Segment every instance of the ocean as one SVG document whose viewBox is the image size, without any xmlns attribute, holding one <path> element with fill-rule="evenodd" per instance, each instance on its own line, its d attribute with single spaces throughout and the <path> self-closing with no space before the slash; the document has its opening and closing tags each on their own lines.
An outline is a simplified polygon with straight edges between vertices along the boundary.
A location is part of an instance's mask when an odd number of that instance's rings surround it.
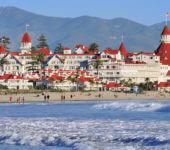
<svg viewBox="0 0 170 150">
<path fill-rule="evenodd" d="M 124 100 L 119 101 L 100 101 L 68 102 L 44 103 L 18 104 L 0 104 L 0 150 L 154 150 L 166 150 L 170 149 L 170 101 L 136 100 Z"/>
</svg>

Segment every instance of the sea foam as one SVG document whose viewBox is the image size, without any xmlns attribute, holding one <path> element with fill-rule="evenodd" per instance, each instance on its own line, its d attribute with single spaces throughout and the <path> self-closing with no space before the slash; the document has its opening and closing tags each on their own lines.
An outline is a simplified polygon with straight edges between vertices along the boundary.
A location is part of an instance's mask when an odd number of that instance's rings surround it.
<svg viewBox="0 0 170 150">
<path fill-rule="evenodd" d="M 132 102 L 121 101 L 117 102 L 119 101 L 115 102 L 108 102 L 100 104 L 97 104 L 93 106 L 93 108 L 98 109 L 111 109 L 117 111 L 117 110 L 134 111 L 163 111 L 170 112 L 170 105 L 165 104 L 161 102 L 136 102 L 138 101 Z"/>
<path fill-rule="evenodd" d="M 170 135 L 166 133 L 170 133 L 170 122 L 142 121 L 124 121 L 119 119 L 115 120 L 106 119 L 104 120 L 100 119 L 86 120 L 77 120 L 71 121 L 66 119 L 52 118 L 11 118 L 5 117 L 0 119 L 0 145 L 12 145 L 31 146 L 33 150 L 35 146 L 65 147 L 77 150 L 107 149 L 105 150 L 120 149 L 153 149 L 166 148 L 170 146 Z"/>
</svg>

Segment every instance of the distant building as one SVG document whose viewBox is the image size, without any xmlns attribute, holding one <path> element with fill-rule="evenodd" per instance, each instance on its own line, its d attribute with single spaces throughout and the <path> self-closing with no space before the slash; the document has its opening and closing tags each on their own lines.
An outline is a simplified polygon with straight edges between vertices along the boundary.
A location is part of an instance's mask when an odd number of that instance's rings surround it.
<svg viewBox="0 0 170 150">
<path fill-rule="evenodd" d="M 119 49 L 106 49 L 99 53 L 93 53 L 89 51 L 89 47 L 82 45 L 76 45 L 74 50 L 68 47 L 63 49 L 63 54 L 53 54 L 52 51 L 44 47 L 36 51 L 36 53 L 31 53 L 32 42 L 28 32 L 23 35 L 21 42 L 20 52 L 6 52 L 6 51 L 3 45 L 1 45 L 0 50 L 0 60 L 4 57 L 8 62 L 0 66 L 0 73 L 2 80 L 4 77 L 2 76 L 8 76 L 5 74 L 11 74 L 19 80 L 21 80 L 22 86 L 16 84 L 14 88 L 21 88 L 25 89 L 31 87 L 25 78 L 29 80 L 36 80 L 37 82 L 46 84 L 47 87 L 52 88 L 59 88 L 61 89 L 64 85 L 64 89 L 70 90 L 75 87 L 75 83 L 71 83 L 71 80 L 66 80 L 72 73 L 74 74 L 78 69 L 80 73 L 82 71 L 89 72 L 91 75 L 90 79 L 87 75 L 76 76 L 78 77 L 75 79 L 79 81 L 79 88 L 89 89 L 92 88 L 88 80 L 92 80 L 95 82 L 99 81 L 105 83 L 106 87 L 111 88 L 111 87 L 119 84 L 121 80 L 128 81 L 130 78 L 132 82 L 137 84 L 145 82 L 146 78 L 149 78 L 151 82 L 158 81 L 160 88 L 164 88 L 161 86 L 168 85 L 162 83 L 169 83 L 170 77 L 170 31 L 167 26 L 165 26 L 161 35 L 161 42 L 159 46 L 155 51 L 151 52 L 144 52 L 134 53 L 127 51 L 125 46 L 122 41 Z M 45 53 L 46 60 L 43 65 L 43 70 L 41 70 L 41 65 L 38 63 L 31 64 L 33 63 L 38 53 Z M 63 78 L 65 83 L 61 84 L 52 81 L 56 81 Z M 93 86 L 93 89 L 97 88 L 98 89 L 103 87 L 98 84 Z M 11 84 L 9 80 L 7 85 L 11 88 Z M 120 86 L 119 89 L 127 87 Z M 65 72 L 64 77 L 61 71 Z M 1 84 L 6 81 L 1 80 Z M 31 69 L 33 66 L 35 70 Z"/>
</svg>

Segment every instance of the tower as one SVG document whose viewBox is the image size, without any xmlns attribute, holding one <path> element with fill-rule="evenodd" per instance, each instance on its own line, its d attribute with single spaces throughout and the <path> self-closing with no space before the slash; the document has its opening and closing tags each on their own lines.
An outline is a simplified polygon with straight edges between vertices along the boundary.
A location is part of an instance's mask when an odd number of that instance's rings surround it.
<svg viewBox="0 0 170 150">
<path fill-rule="evenodd" d="M 122 55 L 126 58 L 127 58 L 127 52 L 125 46 L 123 42 L 122 41 L 119 49 Z"/>
<path fill-rule="evenodd" d="M 170 43 L 170 29 L 169 31 L 167 24 L 164 28 L 163 32 L 162 30 L 161 38 L 161 42 L 164 43 Z"/>
<path fill-rule="evenodd" d="M 170 30 L 169 30 L 167 25 L 166 25 L 163 30 L 162 34 L 161 35 L 161 43 L 157 49 L 156 52 L 157 55 L 160 56 L 160 60 L 162 64 L 167 65 L 169 65 L 170 67 Z"/>
<path fill-rule="evenodd" d="M 23 36 L 21 43 L 21 47 L 20 47 L 22 55 L 23 54 L 27 53 L 31 53 L 31 51 L 32 43 L 29 35 L 26 31 L 25 34 Z"/>
</svg>

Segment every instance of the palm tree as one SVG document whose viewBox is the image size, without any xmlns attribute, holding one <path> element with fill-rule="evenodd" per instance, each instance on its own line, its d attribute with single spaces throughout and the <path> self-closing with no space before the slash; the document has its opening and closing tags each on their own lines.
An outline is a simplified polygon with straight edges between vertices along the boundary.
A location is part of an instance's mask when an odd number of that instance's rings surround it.
<svg viewBox="0 0 170 150">
<path fill-rule="evenodd" d="M 70 75 L 67 79 L 71 81 L 73 84 L 77 82 L 76 81 L 74 77 L 73 79 Z M 73 86 L 74 88 L 74 85 Z"/>
<path fill-rule="evenodd" d="M 102 65 L 102 62 L 98 59 L 96 59 L 93 63 L 94 68 L 97 69 L 97 76 L 98 78 L 99 69 Z"/>
<path fill-rule="evenodd" d="M 96 43 L 92 43 L 90 46 L 89 51 L 95 53 L 93 52 L 99 51 L 99 45 Z"/>
<path fill-rule="evenodd" d="M 71 80 L 71 81 L 73 84 L 76 83 L 76 79 L 71 77 L 71 76 L 67 78 L 70 80 Z M 77 87 L 76 85 L 76 89 L 77 91 Z M 69 78 L 70 78 L 70 79 L 69 79 Z"/>
<path fill-rule="evenodd" d="M 60 83 L 62 84 L 62 88 L 63 86 L 63 85 L 64 80 L 62 79 L 60 79 L 59 82 Z M 62 90 L 62 89 L 61 88 L 61 90 Z"/>
<path fill-rule="evenodd" d="M 132 80 L 130 77 L 127 82 L 127 85 L 130 86 L 131 86 Z"/>
<path fill-rule="evenodd" d="M 90 92 L 91 90 L 91 85 L 95 84 L 94 83 L 94 81 L 90 79 L 89 81 L 90 85 Z"/>
<path fill-rule="evenodd" d="M 158 81 L 154 81 L 153 86 L 154 84 L 154 90 L 156 90 L 158 83 Z"/>
<path fill-rule="evenodd" d="M 75 80 L 76 86 L 76 90 L 79 91 L 79 87 L 78 89 L 79 85 L 79 81 L 77 79 Z"/>
<path fill-rule="evenodd" d="M 46 59 L 45 54 L 41 52 L 39 53 L 38 54 L 36 57 L 37 62 L 41 65 L 41 69 L 43 69 L 43 64 L 45 63 Z"/>
<path fill-rule="evenodd" d="M 145 79 L 147 90 L 149 89 L 149 85 L 150 79 L 148 77 L 146 78 Z"/>
<path fill-rule="evenodd" d="M 6 59 L 7 55 L 3 56 L 0 60 L 0 64 L 2 68 L 2 73 L 4 70 L 4 65 L 9 63 L 10 62 Z"/>
<path fill-rule="evenodd" d="M 125 85 L 126 82 L 124 78 L 123 80 L 120 80 L 120 84 L 123 85 Z"/>
</svg>

